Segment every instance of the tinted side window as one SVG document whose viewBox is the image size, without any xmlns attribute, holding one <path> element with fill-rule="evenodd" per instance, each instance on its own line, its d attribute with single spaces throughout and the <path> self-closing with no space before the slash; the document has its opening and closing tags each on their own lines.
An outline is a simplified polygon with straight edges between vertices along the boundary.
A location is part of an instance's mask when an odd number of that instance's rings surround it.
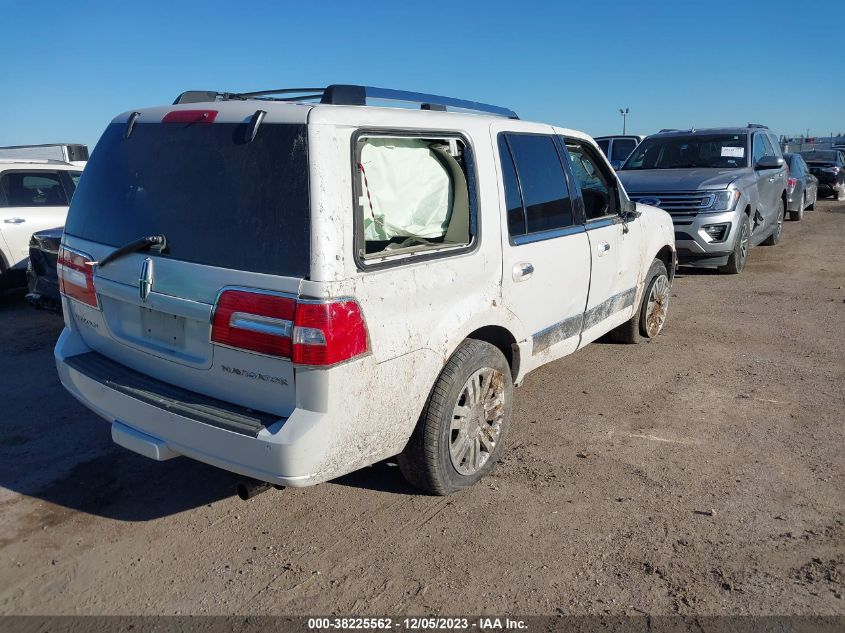
<svg viewBox="0 0 845 633">
<path fill-rule="evenodd" d="M 753 137 L 753 144 L 752 151 L 753 163 L 755 163 L 761 159 L 766 153 L 764 142 L 764 136 L 761 134 L 755 134 Z"/>
<path fill-rule="evenodd" d="M 0 180 L 1 186 L 10 207 L 37 207 L 68 206 L 68 201 L 58 173 L 54 172 L 5 172 Z"/>
<path fill-rule="evenodd" d="M 598 146 L 599 146 L 603 153 L 607 156 L 608 154 L 609 144 L 609 140 L 607 139 L 604 139 L 597 141 Z"/>
<path fill-rule="evenodd" d="M 768 139 L 773 151 L 773 155 L 779 158 L 783 156 L 778 139 L 773 134 L 769 134 Z"/>
<path fill-rule="evenodd" d="M 571 226 L 573 222 L 572 204 L 562 165 L 552 136 L 525 134 L 509 134 L 506 135 L 518 176 L 525 212 L 526 233 L 532 233 Z"/>
<path fill-rule="evenodd" d="M 507 210 L 508 231 L 511 236 L 522 235 L 526 233 L 525 214 L 517 177 L 508 145 L 504 136 L 500 134 L 498 142 Z"/>
<path fill-rule="evenodd" d="M 766 156 L 776 156 L 776 152 L 771 143 L 770 139 L 768 135 L 760 135 L 762 141 L 764 145 L 764 151 Z"/>
<path fill-rule="evenodd" d="M 613 142 L 610 160 L 616 160 L 624 162 L 635 148 L 637 143 L 632 139 L 617 139 Z"/>
<path fill-rule="evenodd" d="M 587 221 L 616 213 L 617 207 L 615 189 L 612 184 L 611 176 L 607 174 L 594 150 L 585 143 L 574 139 L 563 139 L 569 154 L 572 174 L 580 187 Z"/>
</svg>

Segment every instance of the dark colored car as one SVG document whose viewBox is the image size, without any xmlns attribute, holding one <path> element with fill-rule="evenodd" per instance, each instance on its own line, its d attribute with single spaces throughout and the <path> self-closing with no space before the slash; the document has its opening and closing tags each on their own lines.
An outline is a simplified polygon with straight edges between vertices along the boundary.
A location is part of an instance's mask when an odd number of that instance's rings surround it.
<svg viewBox="0 0 845 633">
<path fill-rule="evenodd" d="M 804 209 L 813 210 L 818 194 L 818 179 L 810 173 L 810 169 L 800 154 L 788 153 L 783 155 L 789 170 L 786 193 L 787 197 L 787 209 L 791 220 L 802 220 Z"/>
<path fill-rule="evenodd" d="M 57 258 L 63 232 L 62 227 L 35 232 L 31 237 L 29 249 L 29 261 L 26 273 L 29 291 L 26 297 L 27 301 L 36 307 L 50 310 L 61 311 L 61 301 L 57 271 Z"/>
<path fill-rule="evenodd" d="M 642 141 L 644 137 L 637 135 L 611 135 L 598 137 L 594 139 L 608 159 L 614 169 L 618 170 L 624 162 L 633 151 Z"/>
<path fill-rule="evenodd" d="M 845 158 L 840 150 L 810 150 L 799 153 L 808 165 L 811 173 L 818 179 L 818 188 L 821 195 L 831 196 L 838 200 L 845 199 Z"/>
</svg>

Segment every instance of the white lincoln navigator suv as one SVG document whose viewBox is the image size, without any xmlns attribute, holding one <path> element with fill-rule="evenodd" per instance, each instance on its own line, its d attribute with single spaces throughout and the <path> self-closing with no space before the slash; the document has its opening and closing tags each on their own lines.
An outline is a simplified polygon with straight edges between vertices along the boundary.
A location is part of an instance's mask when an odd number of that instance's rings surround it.
<svg viewBox="0 0 845 633">
<path fill-rule="evenodd" d="M 158 461 L 184 455 L 268 484 L 297 487 L 318 483 L 396 455 L 401 469 L 412 485 L 444 495 L 473 484 L 490 471 L 501 454 L 507 433 L 514 387 L 533 369 L 573 352 L 607 333 L 628 343 L 660 334 L 666 317 L 675 262 L 672 220 L 660 209 L 632 203 L 592 138 L 578 132 L 520 120 L 509 109 L 450 98 L 359 86 L 241 93 L 185 92 L 173 105 L 123 113 L 114 119 L 95 148 L 72 202 L 59 259 L 65 326 L 54 352 L 62 383 L 78 399 L 109 422 L 116 443 Z M 367 100 L 414 102 L 417 108 L 374 107 Z"/>
</svg>

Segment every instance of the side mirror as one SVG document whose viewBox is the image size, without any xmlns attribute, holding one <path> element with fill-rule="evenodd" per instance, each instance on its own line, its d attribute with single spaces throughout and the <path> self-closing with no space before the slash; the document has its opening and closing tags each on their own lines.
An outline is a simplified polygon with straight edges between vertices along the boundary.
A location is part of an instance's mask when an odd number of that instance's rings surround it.
<svg viewBox="0 0 845 633">
<path fill-rule="evenodd" d="M 620 206 L 621 212 L 620 214 L 625 222 L 638 218 L 640 214 L 637 210 L 637 204 L 624 196 L 623 195 Z"/>
<path fill-rule="evenodd" d="M 757 170 L 777 169 L 781 168 L 784 164 L 784 159 L 773 156 L 762 156 L 756 163 L 754 167 Z"/>
<path fill-rule="evenodd" d="M 616 171 L 617 171 L 622 167 L 623 163 L 623 161 L 619 160 L 614 160 L 610 161 L 610 163 L 611 167 Z"/>
</svg>

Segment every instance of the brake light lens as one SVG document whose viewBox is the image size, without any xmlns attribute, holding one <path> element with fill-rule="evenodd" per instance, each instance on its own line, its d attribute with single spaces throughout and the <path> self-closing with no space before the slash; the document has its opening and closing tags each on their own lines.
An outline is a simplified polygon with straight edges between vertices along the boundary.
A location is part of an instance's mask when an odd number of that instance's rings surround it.
<svg viewBox="0 0 845 633">
<path fill-rule="evenodd" d="M 793 190 L 797 184 L 797 179 L 795 178 L 788 178 L 787 183 L 787 187 L 789 191 Z"/>
<path fill-rule="evenodd" d="M 180 123 L 184 124 L 205 123 L 213 123 L 219 111 L 211 110 L 176 110 L 167 113 L 162 119 L 162 123 Z"/>
<path fill-rule="evenodd" d="M 365 323 L 358 304 L 353 299 L 328 302 L 301 302 L 297 304 L 294 329 L 293 360 L 295 364 L 321 366 L 332 365 L 359 356 L 367 351 L 367 333 Z"/>
<path fill-rule="evenodd" d="M 214 312 L 211 337 L 212 342 L 275 356 L 290 357 L 292 348 L 291 340 L 296 303 L 294 299 L 277 295 L 235 290 L 226 290 L 220 295 Z"/>
<path fill-rule="evenodd" d="M 368 347 L 366 326 L 358 304 L 353 300 L 321 301 L 297 301 L 293 298 L 247 290 L 224 290 L 218 299 L 212 322 L 211 340 L 215 343 L 289 359 L 299 365 L 328 366 L 349 360 L 367 352 Z"/>
<path fill-rule="evenodd" d="M 93 267 L 84 263 L 91 260 L 90 256 L 67 249 L 63 246 L 59 249 L 57 269 L 61 293 L 65 296 L 95 308 L 99 310 L 99 303 L 94 284 L 94 278 Z"/>
</svg>

